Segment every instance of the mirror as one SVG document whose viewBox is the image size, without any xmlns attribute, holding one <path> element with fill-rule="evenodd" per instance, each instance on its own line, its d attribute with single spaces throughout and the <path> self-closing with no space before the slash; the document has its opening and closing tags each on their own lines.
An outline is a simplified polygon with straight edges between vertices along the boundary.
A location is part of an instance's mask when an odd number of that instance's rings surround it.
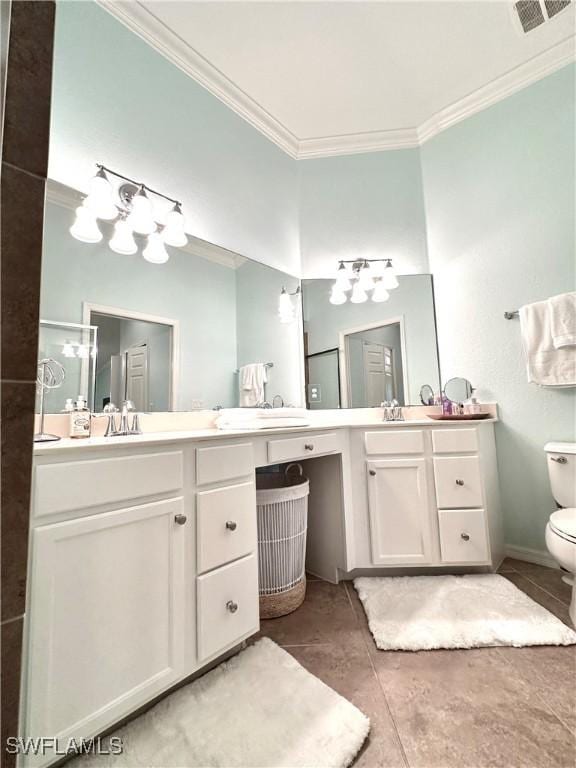
<svg viewBox="0 0 576 768">
<path fill-rule="evenodd" d="M 444 386 L 444 394 L 452 402 L 462 403 L 470 398 L 474 389 L 471 384 L 467 379 L 459 377 L 454 377 L 447 381 Z"/>
<path fill-rule="evenodd" d="M 383 401 L 397 400 L 402 405 L 421 405 L 421 388 L 425 382 L 432 382 L 438 393 L 440 385 L 432 275 L 419 274 L 398 276 L 398 285 L 385 302 L 373 302 L 332 304 L 329 299 L 334 280 L 324 279 L 302 280 L 306 388 L 307 406 L 312 409 L 380 406 Z"/>
<path fill-rule="evenodd" d="M 421 404 L 427 406 L 434 405 L 435 395 L 433 388 L 430 385 L 426 384 L 421 387 L 420 396 Z"/>
<path fill-rule="evenodd" d="M 98 221 L 104 237 L 99 243 L 82 243 L 70 235 L 79 194 L 73 189 L 49 183 L 45 217 L 41 297 L 41 319 L 40 357 L 54 357 L 66 367 L 66 382 L 64 388 L 46 394 L 47 413 L 62 412 L 67 397 L 86 396 L 90 408 L 99 412 L 110 401 L 119 406 L 123 399 L 131 399 L 140 411 L 194 410 L 239 406 L 239 368 L 252 363 L 272 364 L 266 367 L 265 400 L 269 402 L 278 394 L 285 404 L 302 406 L 302 337 L 298 278 L 193 237 L 185 247 L 167 247 L 170 258 L 165 264 L 153 264 L 143 259 L 140 248 L 134 255 L 119 255 L 108 247 L 113 224 Z M 287 288 L 295 315 L 282 323 L 278 313 L 282 288 Z"/>
</svg>

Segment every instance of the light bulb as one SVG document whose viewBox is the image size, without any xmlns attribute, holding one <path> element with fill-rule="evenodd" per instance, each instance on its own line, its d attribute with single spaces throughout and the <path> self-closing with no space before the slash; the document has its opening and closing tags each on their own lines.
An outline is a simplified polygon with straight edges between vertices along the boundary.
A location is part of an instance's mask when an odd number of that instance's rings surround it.
<svg viewBox="0 0 576 768">
<path fill-rule="evenodd" d="M 115 252 L 122 255 L 131 255 L 137 252 L 137 245 L 134 239 L 132 229 L 126 220 L 121 219 L 115 224 L 113 236 L 109 242 L 109 247 Z"/>
<path fill-rule="evenodd" d="M 292 300 L 285 287 L 283 287 L 278 301 L 278 313 L 281 323 L 291 323 L 295 316 L 294 308 Z"/>
<path fill-rule="evenodd" d="M 180 204 L 176 203 L 173 208 L 168 214 L 166 218 L 166 224 L 162 234 L 163 239 L 166 244 L 177 247 L 183 247 L 188 243 L 184 228 L 184 218 L 182 213 Z"/>
<path fill-rule="evenodd" d="M 386 265 L 386 260 L 378 260 L 371 263 L 371 273 L 373 278 L 378 278 L 383 276 Z"/>
<path fill-rule="evenodd" d="M 131 228 L 136 232 L 143 235 L 150 235 L 155 232 L 156 226 L 152 213 L 152 205 L 143 187 L 140 187 L 138 191 L 133 197 L 131 203 L 131 212 L 127 220 Z"/>
<path fill-rule="evenodd" d="M 164 246 L 164 243 L 161 236 L 158 232 L 152 232 L 148 238 L 148 243 L 142 254 L 144 258 L 151 263 L 158 264 L 164 263 L 169 260 L 169 255 Z"/>
<path fill-rule="evenodd" d="M 87 345 L 85 344 L 79 344 L 77 348 L 77 354 L 78 358 L 85 359 L 89 358 L 89 350 Z"/>
<path fill-rule="evenodd" d="M 345 266 L 343 262 L 341 262 L 337 272 L 336 280 L 335 285 L 340 291 L 346 291 L 351 289 L 352 285 L 349 275 L 348 271 Z"/>
<path fill-rule="evenodd" d="M 363 290 L 366 291 L 372 290 L 374 287 L 374 282 L 372 278 L 372 272 L 369 264 L 365 262 L 359 273 L 359 282 Z"/>
<path fill-rule="evenodd" d="M 352 303 L 363 303 L 367 301 L 368 297 L 366 292 L 359 281 L 357 281 L 354 286 L 351 297 L 350 299 Z"/>
<path fill-rule="evenodd" d="M 374 290 L 372 294 L 372 301 L 377 303 L 384 302 L 389 299 L 389 294 L 384 285 L 382 279 L 381 279 L 376 282 Z"/>
<path fill-rule="evenodd" d="M 95 217 L 105 220 L 110 220 L 116 218 L 118 211 L 113 199 L 113 190 L 104 170 L 100 168 L 97 174 L 91 180 L 89 193 L 83 204 L 92 212 Z"/>
<path fill-rule="evenodd" d="M 329 299 L 330 303 L 334 305 L 339 305 L 344 304 L 347 300 L 346 294 L 339 288 L 337 283 L 335 283 L 331 291 Z"/>
<path fill-rule="evenodd" d="M 102 234 L 98 227 L 94 214 L 84 206 L 81 206 L 76 209 L 76 218 L 69 231 L 72 236 L 81 241 L 87 243 L 99 243 L 102 239 Z"/>
<path fill-rule="evenodd" d="M 399 283 L 396 276 L 396 272 L 393 266 L 391 261 L 388 261 L 382 277 L 383 282 L 385 289 L 392 290 L 398 287 Z"/>
<path fill-rule="evenodd" d="M 76 355 L 74 348 L 72 344 L 69 340 L 66 340 L 63 345 L 62 350 L 62 355 L 67 358 L 74 358 Z"/>
</svg>

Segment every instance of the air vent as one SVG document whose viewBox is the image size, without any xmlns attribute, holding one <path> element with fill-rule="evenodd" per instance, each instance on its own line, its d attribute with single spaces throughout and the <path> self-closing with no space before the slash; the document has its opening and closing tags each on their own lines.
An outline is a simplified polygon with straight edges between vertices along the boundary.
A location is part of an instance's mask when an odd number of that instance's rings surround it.
<svg viewBox="0 0 576 768">
<path fill-rule="evenodd" d="M 551 20 L 554 17 L 571 5 L 572 0 L 518 0 L 513 6 L 516 23 L 522 29 L 523 33 L 527 33 Z"/>
</svg>

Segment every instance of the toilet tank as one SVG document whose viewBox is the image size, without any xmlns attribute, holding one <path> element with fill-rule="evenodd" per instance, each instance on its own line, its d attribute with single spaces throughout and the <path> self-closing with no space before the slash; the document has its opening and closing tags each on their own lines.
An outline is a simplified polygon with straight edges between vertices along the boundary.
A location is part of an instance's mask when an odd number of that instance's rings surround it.
<svg viewBox="0 0 576 768">
<path fill-rule="evenodd" d="M 552 494 L 557 504 L 562 507 L 576 507 L 576 443 L 552 442 L 545 445 L 550 483 Z"/>
</svg>

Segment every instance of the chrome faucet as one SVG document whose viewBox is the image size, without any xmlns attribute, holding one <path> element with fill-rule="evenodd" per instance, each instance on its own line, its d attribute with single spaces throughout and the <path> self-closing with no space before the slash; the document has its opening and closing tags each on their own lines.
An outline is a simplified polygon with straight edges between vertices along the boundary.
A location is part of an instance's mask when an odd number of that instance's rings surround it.
<svg viewBox="0 0 576 768">
<path fill-rule="evenodd" d="M 104 437 L 115 436 L 119 434 L 116 425 L 116 419 L 115 414 L 119 412 L 119 410 L 114 403 L 110 402 L 104 406 L 102 413 L 93 413 L 93 417 L 99 418 L 108 417 L 107 425 Z"/>
<path fill-rule="evenodd" d="M 143 434 L 139 424 L 139 416 L 132 401 L 128 400 L 124 400 L 122 404 L 120 424 L 120 428 L 116 435 L 123 435 L 121 436 Z M 129 413 L 133 413 L 131 424 L 129 424 Z"/>
<path fill-rule="evenodd" d="M 272 406 L 273 408 L 280 407 L 280 408 L 284 407 L 284 402 L 283 397 L 279 394 L 275 394 L 272 401 Z M 280 401 L 279 406 L 277 406 L 276 403 L 277 397 Z"/>
<path fill-rule="evenodd" d="M 402 410 L 398 400 L 394 399 L 391 401 L 384 401 L 381 405 L 384 410 L 383 419 L 385 422 L 396 421 L 404 421 L 404 416 Z"/>
</svg>

